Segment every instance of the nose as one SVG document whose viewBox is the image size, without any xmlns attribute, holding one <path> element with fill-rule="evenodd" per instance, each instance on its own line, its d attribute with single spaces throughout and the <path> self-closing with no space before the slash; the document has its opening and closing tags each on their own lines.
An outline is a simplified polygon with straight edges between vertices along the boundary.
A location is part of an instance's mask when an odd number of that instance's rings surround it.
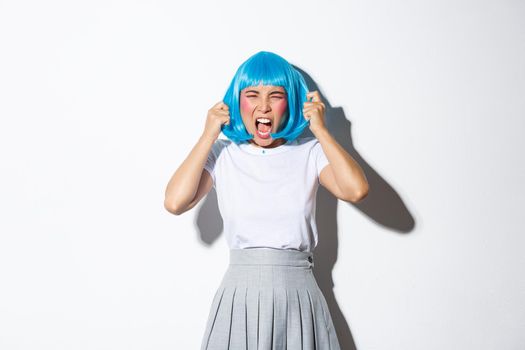
<svg viewBox="0 0 525 350">
<path fill-rule="evenodd" d="M 264 99 L 263 99 L 258 107 L 261 112 L 267 112 L 271 110 L 270 102 Z"/>
</svg>

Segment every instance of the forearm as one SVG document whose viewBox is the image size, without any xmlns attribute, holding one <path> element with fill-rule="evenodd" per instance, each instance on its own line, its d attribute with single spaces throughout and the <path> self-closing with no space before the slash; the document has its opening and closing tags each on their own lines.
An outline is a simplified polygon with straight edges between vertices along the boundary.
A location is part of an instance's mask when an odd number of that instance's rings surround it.
<svg viewBox="0 0 525 350">
<path fill-rule="evenodd" d="M 319 130 L 311 131 L 318 140 L 332 168 L 336 182 L 340 190 L 349 195 L 349 197 L 360 197 L 364 195 L 368 192 L 368 182 L 364 173 L 359 165 L 333 137 L 325 127 Z"/>
<path fill-rule="evenodd" d="M 189 154 L 172 176 L 167 185 L 165 192 L 165 198 L 164 207 L 173 209 L 186 207 L 194 199 L 201 177 L 201 175 L 209 153 L 215 141 L 214 139 L 202 135 L 196 144 L 192 149 Z"/>
</svg>

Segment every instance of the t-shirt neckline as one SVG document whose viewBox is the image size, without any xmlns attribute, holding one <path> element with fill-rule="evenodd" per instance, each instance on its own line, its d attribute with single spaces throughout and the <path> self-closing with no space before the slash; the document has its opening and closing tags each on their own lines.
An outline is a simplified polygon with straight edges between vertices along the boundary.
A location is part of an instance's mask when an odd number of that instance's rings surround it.
<svg viewBox="0 0 525 350">
<path fill-rule="evenodd" d="M 288 140 L 287 142 L 279 146 L 272 148 L 266 148 L 255 146 L 249 142 L 244 142 L 239 144 L 240 149 L 247 153 L 264 156 L 267 155 L 277 154 L 285 152 L 289 150 L 292 146 L 295 140 Z"/>
</svg>

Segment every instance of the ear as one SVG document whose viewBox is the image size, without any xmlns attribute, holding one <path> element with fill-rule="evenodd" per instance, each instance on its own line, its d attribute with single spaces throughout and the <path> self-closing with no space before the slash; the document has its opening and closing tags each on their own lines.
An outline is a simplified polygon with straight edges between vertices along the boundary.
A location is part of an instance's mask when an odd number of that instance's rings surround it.
<svg viewBox="0 0 525 350">
<path fill-rule="evenodd" d="M 282 131 L 283 127 L 285 126 L 288 121 L 289 117 L 289 110 L 287 107 L 287 109 L 283 116 L 277 129 L 277 133 L 278 132 Z"/>
<path fill-rule="evenodd" d="M 289 108 L 287 108 L 284 115 L 283 116 L 282 121 L 281 119 L 281 124 L 286 124 L 288 121 L 290 115 L 289 110 Z"/>
</svg>

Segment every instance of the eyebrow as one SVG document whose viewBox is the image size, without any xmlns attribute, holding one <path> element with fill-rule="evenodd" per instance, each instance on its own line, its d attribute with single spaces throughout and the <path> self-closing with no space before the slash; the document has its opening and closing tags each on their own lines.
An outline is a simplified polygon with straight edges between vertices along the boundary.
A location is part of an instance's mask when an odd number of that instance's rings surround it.
<svg viewBox="0 0 525 350">
<path fill-rule="evenodd" d="M 249 90 L 245 91 L 245 94 L 250 93 L 254 93 L 258 94 L 259 92 L 255 90 Z M 285 95 L 285 93 L 280 91 L 274 91 L 270 93 L 270 95 L 273 94 L 280 94 Z"/>
</svg>

